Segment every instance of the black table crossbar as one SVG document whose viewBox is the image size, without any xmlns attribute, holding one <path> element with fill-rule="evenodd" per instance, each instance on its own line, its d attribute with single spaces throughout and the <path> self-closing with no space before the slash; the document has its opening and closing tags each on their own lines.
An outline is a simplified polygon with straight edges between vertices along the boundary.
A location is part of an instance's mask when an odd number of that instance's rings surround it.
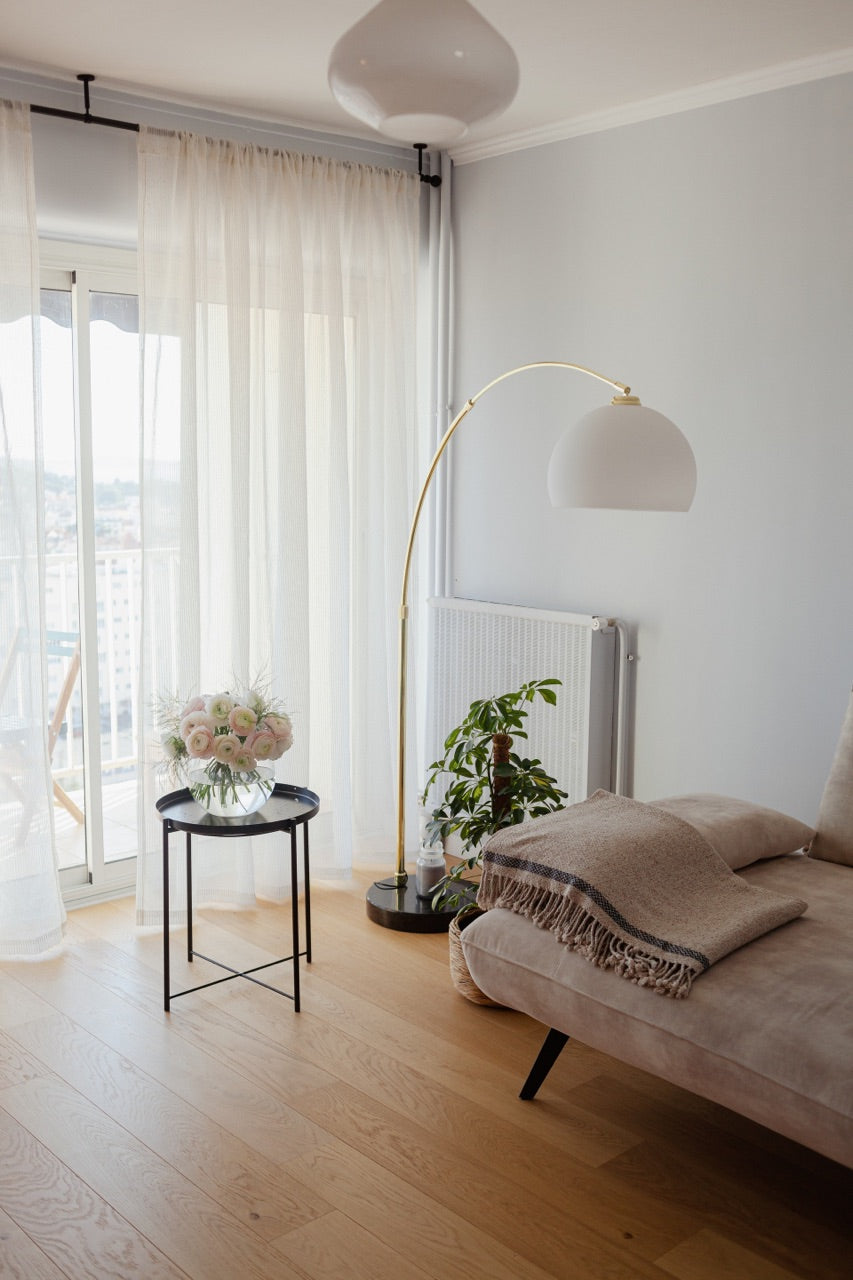
<svg viewBox="0 0 853 1280">
<path fill-rule="evenodd" d="M 192 958 L 200 959 L 228 971 L 228 976 L 211 980 L 193 987 L 170 994 L 172 999 L 230 981 L 234 978 L 242 977 L 258 985 L 275 992 L 291 1000 L 295 999 L 295 995 L 250 976 L 259 971 L 292 961 L 293 956 L 288 956 L 241 971 L 234 969 L 220 961 L 205 955 L 197 951 L 192 951 Z M 299 951 L 299 956 L 308 956 L 307 951 Z"/>
</svg>

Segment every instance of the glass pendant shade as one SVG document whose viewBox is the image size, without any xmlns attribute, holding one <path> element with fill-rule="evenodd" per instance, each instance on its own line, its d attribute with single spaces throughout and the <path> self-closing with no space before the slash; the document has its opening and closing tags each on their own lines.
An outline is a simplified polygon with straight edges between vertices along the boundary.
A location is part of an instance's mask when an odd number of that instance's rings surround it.
<svg viewBox="0 0 853 1280">
<path fill-rule="evenodd" d="M 696 489 L 696 465 L 691 447 L 679 428 L 662 414 L 624 397 L 616 397 L 613 403 L 590 412 L 562 434 L 552 454 L 548 470 L 548 493 L 553 506 L 658 511 L 687 511 L 691 505 Z"/>
<path fill-rule="evenodd" d="M 514 98 L 520 73 L 515 55 L 505 39 L 465 0 L 382 0 L 336 42 L 330 58 L 328 76 L 331 91 L 342 107 L 352 116 L 394 140 L 440 148 L 462 139 L 471 124 L 501 113 Z"/>
</svg>

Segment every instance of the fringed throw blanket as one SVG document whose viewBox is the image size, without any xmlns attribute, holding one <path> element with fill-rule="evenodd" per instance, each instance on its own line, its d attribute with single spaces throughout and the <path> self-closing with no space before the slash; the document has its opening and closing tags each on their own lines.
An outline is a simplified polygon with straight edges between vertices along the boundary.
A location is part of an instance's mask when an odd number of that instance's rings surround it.
<svg viewBox="0 0 853 1280">
<path fill-rule="evenodd" d="M 484 850 L 478 902 L 481 907 L 504 907 L 526 916 L 593 963 L 670 997 L 687 997 L 694 977 L 730 952 L 803 913 L 807 904 L 746 883 L 733 873 L 702 835 L 686 821 L 653 806 L 598 790 L 591 798 L 548 816 L 502 830 L 492 837 Z"/>
</svg>

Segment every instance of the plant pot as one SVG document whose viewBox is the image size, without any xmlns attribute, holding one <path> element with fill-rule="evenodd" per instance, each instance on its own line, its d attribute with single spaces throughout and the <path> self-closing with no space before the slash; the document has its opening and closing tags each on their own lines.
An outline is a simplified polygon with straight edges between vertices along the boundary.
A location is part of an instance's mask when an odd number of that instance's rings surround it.
<svg viewBox="0 0 853 1280">
<path fill-rule="evenodd" d="M 448 933 L 449 941 L 449 955 L 451 979 L 456 990 L 472 1003 L 498 1008 L 504 1007 L 481 991 L 472 978 L 463 953 L 461 938 L 462 930 L 484 913 L 478 909 L 454 917 L 450 924 Z"/>
</svg>

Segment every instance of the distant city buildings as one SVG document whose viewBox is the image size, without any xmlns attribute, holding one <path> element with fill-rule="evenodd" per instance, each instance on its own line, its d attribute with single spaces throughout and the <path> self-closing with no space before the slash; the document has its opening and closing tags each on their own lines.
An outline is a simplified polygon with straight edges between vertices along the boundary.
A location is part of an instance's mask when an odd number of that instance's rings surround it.
<svg viewBox="0 0 853 1280">
<path fill-rule="evenodd" d="M 135 754 L 134 732 L 141 574 L 139 492 L 136 483 L 125 481 L 95 484 L 95 559 L 100 722 L 103 766 L 131 763 Z M 50 473 L 45 475 L 46 576 L 45 581 L 46 629 L 79 634 L 78 546 L 76 500 L 73 478 Z M 68 708 L 66 723 L 54 754 L 54 770 L 82 769 L 82 702 L 79 682 Z M 48 659 L 48 706 L 54 707 L 68 666 L 63 659 Z"/>
</svg>

